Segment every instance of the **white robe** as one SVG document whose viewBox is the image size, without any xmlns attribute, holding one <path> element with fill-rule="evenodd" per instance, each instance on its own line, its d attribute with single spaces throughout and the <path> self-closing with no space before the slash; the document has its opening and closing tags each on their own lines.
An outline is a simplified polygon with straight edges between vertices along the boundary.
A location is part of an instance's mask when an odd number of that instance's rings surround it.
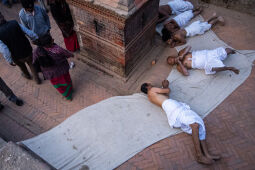
<svg viewBox="0 0 255 170">
<path fill-rule="evenodd" d="M 225 66 L 222 61 L 226 59 L 227 58 L 227 54 L 224 47 L 220 47 L 213 50 L 209 50 L 193 51 L 192 54 L 192 68 L 197 69 L 204 69 L 206 74 L 214 74 L 217 72 L 213 71 L 212 72 L 212 68 L 223 67 Z"/>
<path fill-rule="evenodd" d="M 178 15 L 173 18 L 180 27 L 182 28 L 188 24 L 190 20 L 194 17 L 193 11 L 191 10 L 187 10 L 189 11 L 186 11 Z"/>
<path fill-rule="evenodd" d="M 192 2 L 191 4 L 189 1 L 179 0 L 173 0 L 169 2 L 168 3 L 168 4 L 172 10 L 172 14 L 175 15 L 177 15 L 184 12 L 188 10 L 193 10 L 194 6 L 193 8 Z"/>
<path fill-rule="evenodd" d="M 184 103 L 179 102 L 175 100 L 169 99 L 167 100 L 165 100 L 162 105 L 163 110 L 166 112 L 168 120 L 170 126 L 176 128 L 180 128 L 185 132 L 189 134 L 192 134 L 192 130 L 190 126 L 191 124 L 195 123 L 199 124 L 199 139 L 201 140 L 205 140 L 206 136 L 206 132 L 204 123 L 202 119 L 193 111 L 191 110 L 189 106 Z"/>
<path fill-rule="evenodd" d="M 196 21 L 194 22 L 188 26 L 186 27 L 185 28 L 186 32 L 187 32 L 186 36 L 189 37 L 191 37 L 197 35 L 201 35 L 203 34 L 210 29 L 212 25 L 207 22 Z"/>
</svg>

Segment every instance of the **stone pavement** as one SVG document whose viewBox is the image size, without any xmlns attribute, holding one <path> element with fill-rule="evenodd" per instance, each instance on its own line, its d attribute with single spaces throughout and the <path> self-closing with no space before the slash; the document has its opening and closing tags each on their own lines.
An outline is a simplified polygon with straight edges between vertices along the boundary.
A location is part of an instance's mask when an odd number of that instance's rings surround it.
<svg viewBox="0 0 255 170">
<path fill-rule="evenodd" d="M 160 81 L 168 75 L 171 69 L 165 63 L 165 58 L 171 53 L 175 53 L 175 50 L 168 48 L 161 44 L 160 40 L 156 39 L 157 46 L 153 50 L 153 54 L 158 60 L 157 64 L 149 69 L 145 70 L 150 73 L 143 73 L 137 76 L 138 78 L 126 83 L 123 83 L 74 59 L 76 66 L 70 73 L 73 80 L 75 89 L 74 98 L 72 102 L 65 101 L 51 85 L 48 81 L 43 81 L 43 85 L 37 85 L 32 81 L 25 80 L 20 74 L 19 70 L 10 66 L 0 57 L 0 75 L 20 98 L 25 101 L 25 105 L 21 107 L 16 106 L 11 103 L 0 93 L 0 101 L 5 105 L 5 109 L 0 113 L 0 136 L 8 141 L 20 141 L 32 137 L 48 130 L 60 123 L 73 114 L 82 109 L 88 106 L 115 95 L 123 95 L 132 93 L 138 91 L 140 83 L 145 80 L 149 80 L 154 83 Z M 194 150 L 190 135 L 183 133 L 163 140 L 147 148 L 122 165 L 118 169 L 207 169 L 254 169 L 255 153 L 255 130 L 254 101 L 255 93 L 253 89 L 255 84 L 255 71 L 252 71 L 251 76 L 204 120 L 207 127 L 207 139 L 210 150 L 214 152 L 221 152 L 223 159 L 212 166 L 206 166 L 196 163 L 194 155 Z M 241 49 L 250 49 L 255 47 L 254 41 L 250 41 L 255 38 L 254 25 L 254 17 L 212 6 L 203 14 L 205 17 L 209 16 L 212 9 L 217 11 L 227 19 L 227 23 L 225 27 L 215 27 L 214 30 L 224 41 L 236 48 Z M 0 10 L 7 19 L 18 19 L 18 12 L 21 5 L 15 5 L 12 9 L 8 9 L 0 5 Z M 52 34 L 56 43 L 64 47 L 63 39 L 60 31 L 51 17 L 52 29 Z M 149 57 L 147 62 L 150 62 L 153 57 Z M 159 51 L 164 48 L 164 53 Z"/>
</svg>

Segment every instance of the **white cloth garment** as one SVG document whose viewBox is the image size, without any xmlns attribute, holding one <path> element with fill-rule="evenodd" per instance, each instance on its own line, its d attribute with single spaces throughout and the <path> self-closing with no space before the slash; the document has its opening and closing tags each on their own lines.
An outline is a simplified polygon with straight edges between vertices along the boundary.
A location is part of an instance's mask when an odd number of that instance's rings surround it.
<svg viewBox="0 0 255 170">
<path fill-rule="evenodd" d="M 172 10 L 172 14 L 175 15 L 179 15 L 179 14 L 184 12 L 188 10 L 193 10 L 193 6 L 191 2 L 182 0 L 175 0 L 168 2 L 168 4 Z"/>
<path fill-rule="evenodd" d="M 204 69 L 206 74 L 214 74 L 217 72 L 213 71 L 212 72 L 212 68 L 223 67 L 225 66 L 222 61 L 226 59 L 227 58 L 227 54 L 224 47 L 220 47 L 213 50 L 209 50 L 193 51 L 192 54 L 192 68 L 197 69 Z"/>
<path fill-rule="evenodd" d="M 186 32 L 187 32 L 186 36 L 189 37 L 191 37 L 197 35 L 201 35 L 203 34 L 210 29 L 212 25 L 207 22 L 196 21 L 194 22 L 185 28 Z"/>
<path fill-rule="evenodd" d="M 185 132 L 189 134 L 192 134 L 192 130 L 190 126 L 190 124 L 196 123 L 199 124 L 199 139 L 201 140 L 205 140 L 206 134 L 205 126 L 203 121 L 195 112 L 191 110 L 189 106 L 184 103 L 182 103 L 172 99 L 167 99 L 169 100 L 165 100 L 162 105 L 163 110 L 166 112 L 168 120 L 170 126 L 174 128 L 180 128 Z"/>
<path fill-rule="evenodd" d="M 191 10 L 187 10 L 189 11 L 186 11 L 178 15 L 173 18 L 180 27 L 182 28 L 187 25 L 190 20 L 194 17 L 193 11 Z"/>
</svg>

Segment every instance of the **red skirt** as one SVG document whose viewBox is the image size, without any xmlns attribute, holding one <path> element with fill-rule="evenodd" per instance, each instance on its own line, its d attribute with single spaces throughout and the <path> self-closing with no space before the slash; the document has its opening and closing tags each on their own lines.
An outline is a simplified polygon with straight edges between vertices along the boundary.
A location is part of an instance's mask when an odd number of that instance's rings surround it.
<svg viewBox="0 0 255 170">
<path fill-rule="evenodd" d="M 72 80 L 71 80 L 69 72 L 65 74 L 56 78 L 54 78 L 50 80 L 53 85 L 67 100 L 71 100 L 72 98 L 73 87 L 72 86 Z"/>
<path fill-rule="evenodd" d="M 77 36 L 75 31 L 73 31 L 73 34 L 66 38 L 64 36 L 64 40 L 65 44 L 67 50 L 74 52 L 78 50 L 79 48 L 80 50 L 80 47 L 78 41 Z"/>
</svg>

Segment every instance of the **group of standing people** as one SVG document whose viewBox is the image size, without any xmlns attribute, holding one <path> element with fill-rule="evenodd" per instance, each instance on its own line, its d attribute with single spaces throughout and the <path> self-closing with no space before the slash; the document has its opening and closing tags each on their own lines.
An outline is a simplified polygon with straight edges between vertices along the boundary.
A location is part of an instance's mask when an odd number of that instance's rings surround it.
<svg viewBox="0 0 255 170">
<path fill-rule="evenodd" d="M 6 21 L 3 15 L 0 12 L 0 52 L 8 63 L 12 66 L 17 66 L 20 68 L 22 76 L 27 79 L 33 79 L 38 84 L 42 83 L 38 73 L 42 71 L 43 78 L 49 80 L 52 84 L 67 100 L 72 101 L 72 94 L 73 90 L 71 78 L 69 72 L 69 65 L 67 58 L 73 57 L 73 54 L 68 51 L 74 52 L 80 49 L 76 33 L 74 30 L 74 25 L 69 6 L 68 5 L 65 0 L 49 0 L 49 4 L 52 15 L 60 29 L 64 38 L 66 50 L 55 44 L 50 32 L 51 28 L 49 17 L 45 8 L 34 4 L 34 0 L 20 0 L 23 8 L 19 11 L 19 16 L 21 24 L 19 24 L 16 20 Z M 12 101 L 19 105 L 23 104 L 22 100 L 18 99 L 2 79 L 0 79 L 0 90 Z M 37 46 L 33 51 L 30 41 Z M 29 66 L 32 76 L 30 74 L 27 68 L 26 64 Z"/>
</svg>

